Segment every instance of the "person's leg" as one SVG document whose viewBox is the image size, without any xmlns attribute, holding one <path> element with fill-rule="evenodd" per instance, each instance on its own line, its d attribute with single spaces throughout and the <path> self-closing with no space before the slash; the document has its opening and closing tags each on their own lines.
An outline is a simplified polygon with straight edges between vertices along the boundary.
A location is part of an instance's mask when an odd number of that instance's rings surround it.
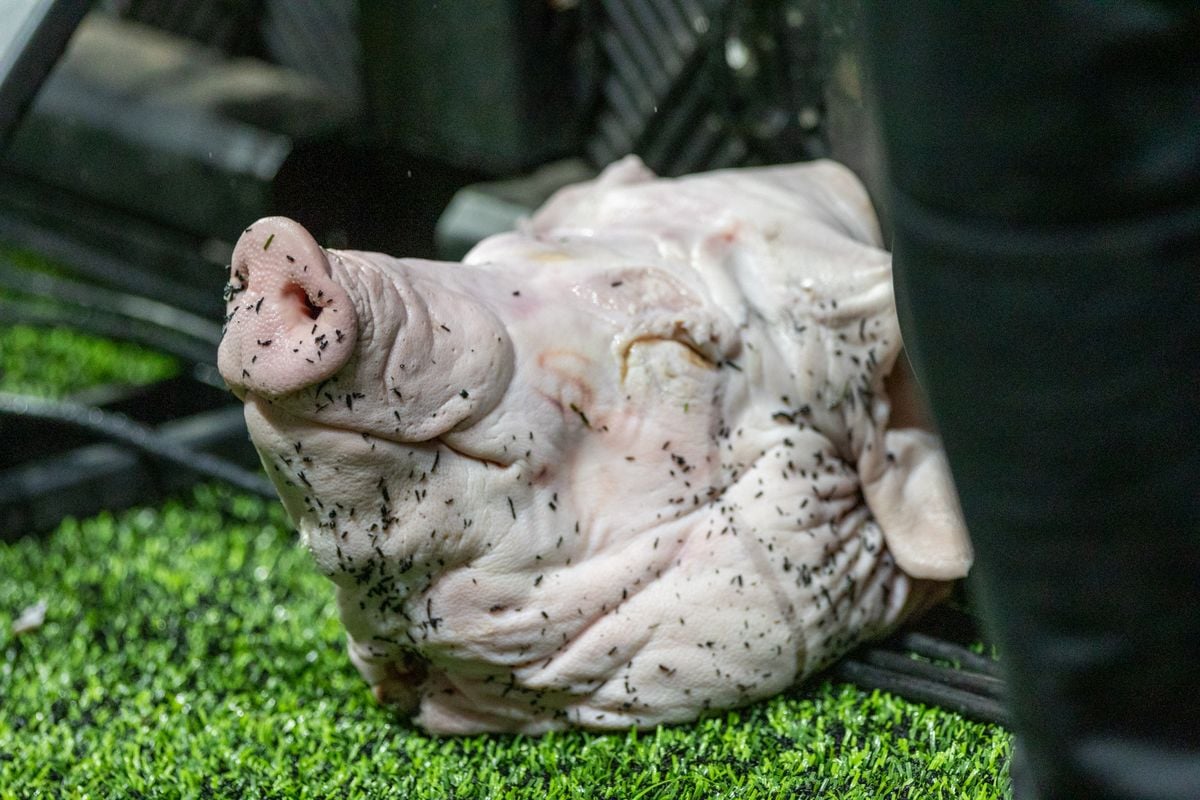
<svg viewBox="0 0 1200 800">
<path fill-rule="evenodd" d="M 941 429 L 977 555 L 974 584 L 986 626 L 1002 649 L 1029 777 L 1041 798 L 1200 798 L 1200 13 L 1192 3 L 1113 2 L 979 3 L 876 0 L 867 4 L 868 46 L 889 168 L 897 292 L 907 346 Z"/>
</svg>

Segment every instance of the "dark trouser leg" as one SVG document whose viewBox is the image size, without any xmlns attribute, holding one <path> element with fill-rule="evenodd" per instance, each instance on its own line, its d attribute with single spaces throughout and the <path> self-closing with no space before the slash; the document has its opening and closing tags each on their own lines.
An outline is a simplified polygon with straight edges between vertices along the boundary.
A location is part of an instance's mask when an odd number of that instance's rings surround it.
<svg viewBox="0 0 1200 800">
<path fill-rule="evenodd" d="M 1039 798 L 1200 798 L 1200 12 L 1190 3 L 875 1 L 868 4 L 869 44 L 890 175 L 897 291 L 907 343 L 941 429 L 977 553 L 974 586 L 988 629 L 1003 649 L 1019 733 Z"/>
</svg>

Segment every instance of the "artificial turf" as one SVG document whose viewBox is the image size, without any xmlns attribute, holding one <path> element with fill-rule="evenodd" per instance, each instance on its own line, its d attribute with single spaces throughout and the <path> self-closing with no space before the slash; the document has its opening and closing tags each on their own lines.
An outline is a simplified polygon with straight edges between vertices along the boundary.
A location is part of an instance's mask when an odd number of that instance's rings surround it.
<svg viewBox="0 0 1200 800">
<path fill-rule="evenodd" d="M 64 328 L 50 328 L 19 324 L 8 324 L 0 317 L 0 390 L 42 397 L 57 398 L 96 386 L 117 384 L 142 385 L 171 377 L 179 372 L 179 362 L 171 357 L 132 343 L 113 341 Z M 31 251 L 7 247 L 0 243 L 0 258 L 7 267 L 60 277 L 65 272 L 60 265 Z M 58 307 L 52 298 L 22 295 L 0 286 L 0 299 L 52 309 Z M 72 310 L 59 307 L 59 313 L 69 320 Z"/>
<path fill-rule="evenodd" d="M 178 372 L 178 361 L 135 344 L 115 342 L 62 329 L 49 329 L 23 325 L 0 325 L 0 390 L 44 397 L 60 397 L 102 384 L 147 384 L 170 377 Z"/>
<path fill-rule="evenodd" d="M 171 797 L 620 798 L 1006 798 L 1010 737 L 1003 729 L 844 684 L 821 680 L 766 702 L 690 725 L 606 735 L 572 732 L 535 739 L 506 736 L 431 738 L 375 705 L 344 653 L 344 637 L 332 604 L 332 585 L 315 571 L 277 504 L 242 495 L 221 486 L 204 485 L 166 504 L 64 523 L 46 537 L 31 535 L 0 546 L 0 798 L 73 797 Z M 18 637 L 11 624 L 22 610 L 41 600 L 49 606 L 44 625 Z M 61 384 L 13 385 L 8 371 L 0 376 L 0 389 L 62 394 Z M 127 351 L 98 380 L 134 380 Z M 42 336 L 21 343 L 23 360 L 48 359 Z M 14 340 L 0 329 L 0 364 Z"/>
</svg>

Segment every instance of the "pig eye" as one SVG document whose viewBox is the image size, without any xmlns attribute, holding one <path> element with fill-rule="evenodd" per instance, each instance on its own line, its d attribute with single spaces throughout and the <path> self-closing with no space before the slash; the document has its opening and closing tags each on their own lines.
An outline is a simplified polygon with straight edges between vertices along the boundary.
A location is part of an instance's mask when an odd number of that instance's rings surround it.
<svg viewBox="0 0 1200 800">
<path fill-rule="evenodd" d="M 295 303 L 297 307 L 303 310 L 309 318 L 314 320 L 318 318 L 324 309 L 314 303 L 302 287 L 297 284 L 293 283 L 287 286 L 283 292 L 284 299 Z"/>
</svg>

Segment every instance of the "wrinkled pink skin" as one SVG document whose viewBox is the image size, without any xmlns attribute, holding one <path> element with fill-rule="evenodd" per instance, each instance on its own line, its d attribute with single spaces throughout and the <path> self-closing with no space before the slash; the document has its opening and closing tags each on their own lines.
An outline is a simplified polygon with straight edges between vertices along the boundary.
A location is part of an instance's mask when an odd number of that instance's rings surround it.
<svg viewBox="0 0 1200 800">
<path fill-rule="evenodd" d="M 571 726 L 609 728 L 683 721 L 777 693 L 869 637 L 884 635 L 964 573 L 971 559 L 935 437 L 890 421 L 889 387 L 908 398 L 908 389 L 884 384 L 901 350 L 890 289 L 890 266 L 864 193 L 850 174 L 833 164 L 721 173 L 662 182 L 628 159 L 596 182 L 562 191 L 522 231 L 488 239 L 459 265 L 322 249 L 293 221 L 271 217 L 249 227 L 236 247 L 220 370 L 245 405 L 248 426 L 262 460 L 319 568 L 335 582 L 351 658 L 376 693 L 434 732 L 541 731 Z"/>
</svg>

